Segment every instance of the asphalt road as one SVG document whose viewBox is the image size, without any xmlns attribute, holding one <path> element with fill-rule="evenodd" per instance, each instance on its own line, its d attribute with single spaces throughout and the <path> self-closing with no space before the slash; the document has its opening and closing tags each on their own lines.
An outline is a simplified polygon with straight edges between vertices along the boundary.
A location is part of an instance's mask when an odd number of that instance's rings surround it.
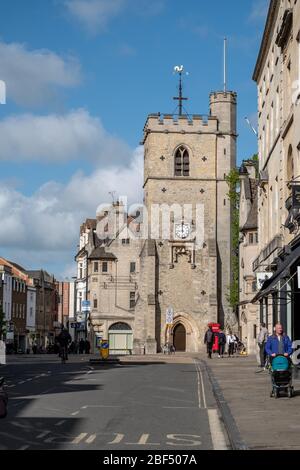
<svg viewBox="0 0 300 470">
<path fill-rule="evenodd" d="M 125 363 L 105 366 L 91 366 L 87 358 L 71 357 L 67 364 L 61 364 L 56 356 L 32 357 L 9 357 L 9 364 L 0 368 L 0 374 L 6 378 L 7 391 L 9 395 L 9 411 L 7 419 L 0 420 L 0 450 L 54 449 L 125 450 L 196 450 L 227 449 L 228 445 L 208 378 L 205 370 L 199 361 L 193 358 L 174 358 L 167 362 L 147 359 L 147 362 L 135 361 L 133 357 Z"/>
</svg>

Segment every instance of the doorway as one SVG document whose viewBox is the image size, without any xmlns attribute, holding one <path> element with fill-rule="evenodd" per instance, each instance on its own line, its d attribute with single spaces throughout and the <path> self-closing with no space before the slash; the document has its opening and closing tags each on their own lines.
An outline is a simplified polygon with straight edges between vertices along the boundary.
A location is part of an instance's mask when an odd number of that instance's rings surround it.
<svg viewBox="0 0 300 470">
<path fill-rule="evenodd" d="M 185 327 L 181 324 L 179 324 L 174 328 L 173 335 L 173 343 L 175 347 L 176 351 L 183 352 L 187 351 L 186 350 L 186 331 Z"/>
</svg>

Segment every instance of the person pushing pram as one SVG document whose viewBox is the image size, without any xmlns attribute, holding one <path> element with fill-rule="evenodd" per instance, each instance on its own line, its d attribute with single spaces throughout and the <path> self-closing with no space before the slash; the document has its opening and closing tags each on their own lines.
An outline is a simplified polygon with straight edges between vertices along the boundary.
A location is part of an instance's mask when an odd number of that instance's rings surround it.
<svg viewBox="0 0 300 470">
<path fill-rule="evenodd" d="M 292 364 L 290 357 L 293 354 L 292 343 L 289 337 L 284 334 L 282 325 L 279 323 L 275 325 L 275 333 L 269 337 L 266 344 L 265 350 L 270 362 L 270 367 L 272 386 L 271 397 L 278 398 L 281 390 L 287 391 L 289 398 L 293 397 L 292 374 L 291 370 Z"/>
</svg>

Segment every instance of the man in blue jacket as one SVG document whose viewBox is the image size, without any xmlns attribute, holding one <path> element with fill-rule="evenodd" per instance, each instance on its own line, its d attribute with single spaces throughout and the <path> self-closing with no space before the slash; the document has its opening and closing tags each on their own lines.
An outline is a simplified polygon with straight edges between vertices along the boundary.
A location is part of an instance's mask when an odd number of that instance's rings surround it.
<svg viewBox="0 0 300 470">
<path fill-rule="evenodd" d="M 292 347 L 292 343 L 289 337 L 283 333 L 283 327 L 279 322 L 275 327 L 275 333 L 271 336 L 269 336 L 265 349 L 268 356 L 272 358 L 276 357 L 278 355 L 284 355 L 285 357 L 289 357 L 292 355 L 293 351 Z"/>
</svg>

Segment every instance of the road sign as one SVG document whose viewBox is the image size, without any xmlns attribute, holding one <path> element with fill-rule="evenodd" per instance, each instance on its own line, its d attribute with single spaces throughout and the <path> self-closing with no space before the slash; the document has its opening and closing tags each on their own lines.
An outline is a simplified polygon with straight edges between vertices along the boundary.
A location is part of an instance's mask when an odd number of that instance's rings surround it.
<svg viewBox="0 0 300 470">
<path fill-rule="evenodd" d="M 166 314 L 166 325 L 173 325 L 174 319 L 174 310 L 171 306 L 167 309 Z"/>
<path fill-rule="evenodd" d="M 91 310 L 91 305 L 90 301 L 82 301 L 82 312 L 90 312 Z"/>
<path fill-rule="evenodd" d="M 101 343 L 100 348 L 100 352 L 102 359 L 107 359 L 109 356 L 109 341 L 105 340 L 102 340 Z"/>
</svg>

